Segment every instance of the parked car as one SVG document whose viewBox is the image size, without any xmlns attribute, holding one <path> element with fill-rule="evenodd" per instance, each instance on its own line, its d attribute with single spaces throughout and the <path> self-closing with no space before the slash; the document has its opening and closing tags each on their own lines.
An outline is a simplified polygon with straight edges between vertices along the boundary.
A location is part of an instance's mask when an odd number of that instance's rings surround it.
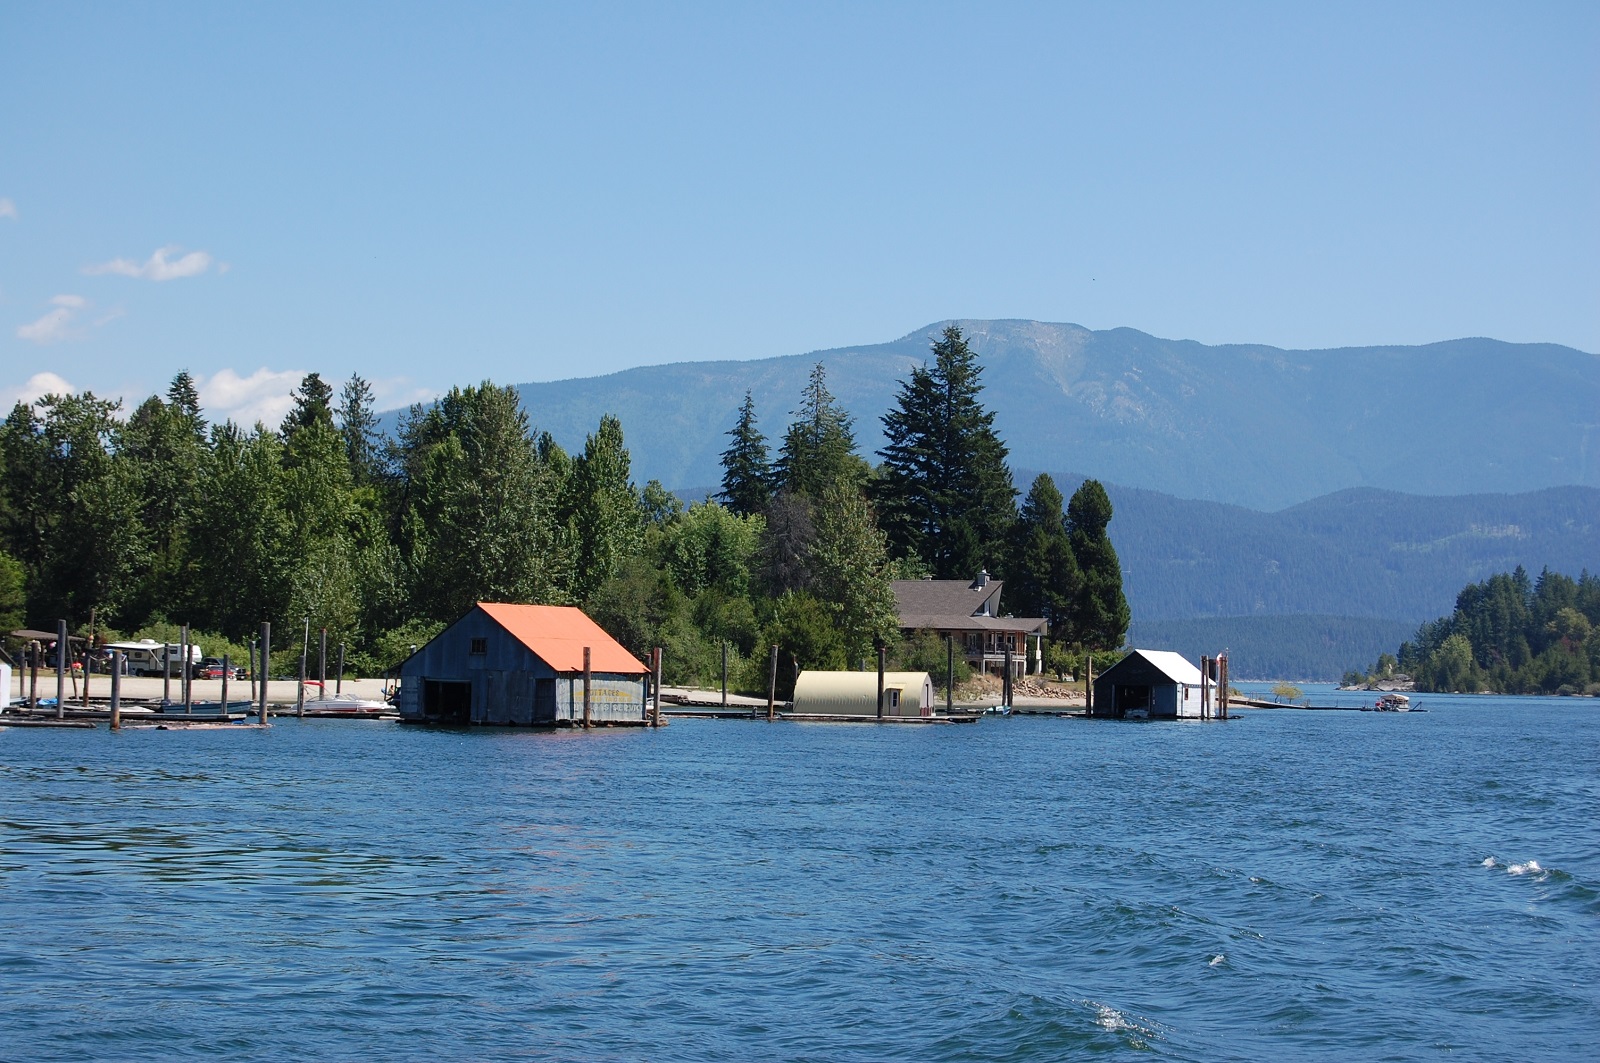
<svg viewBox="0 0 1600 1063">
<path fill-rule="evenodd" d="M 222 679 L 225 674 L 224 663 L 220 658 L 206 657 L 198 667 L 195 674 L 197 678 L 206 679 Z M 226 671 L 229 679 L 241 679 L 246 677 L 246 670 L 242 667 L 234 665 L 230 662 Z"/>
</svg>

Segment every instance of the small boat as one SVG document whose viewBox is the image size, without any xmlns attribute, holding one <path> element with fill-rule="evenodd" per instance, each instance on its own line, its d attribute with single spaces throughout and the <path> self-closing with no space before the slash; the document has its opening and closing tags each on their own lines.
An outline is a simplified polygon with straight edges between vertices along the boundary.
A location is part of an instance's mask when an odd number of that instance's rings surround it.
<svg viewBox="0 0 1600 1063">
<path fill-rule="evenodd" d="M 397 715 L 397 711 L 394 706 L 385 701 L 360 697 L 341 693 L 306 699 L 303 706 L 305 715 L 368 718 Z"/>
<path fill-rule="evenodd" d="M 1374 711 L 1387 712 L 1407 712 L 1412 711 L 1410 700 L 1406 695 L 1395 693 L 1388 693 L 1379 697 L 1374 707 Z"/>
</svg>

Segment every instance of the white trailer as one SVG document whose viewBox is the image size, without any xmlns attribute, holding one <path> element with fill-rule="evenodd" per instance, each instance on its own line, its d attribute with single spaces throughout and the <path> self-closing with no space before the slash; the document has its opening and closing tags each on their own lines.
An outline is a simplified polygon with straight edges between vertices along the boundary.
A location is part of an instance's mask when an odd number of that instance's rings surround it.
<svg viewBox="0 0 1600 1063">
<path fill-rule="evenodd" d="M 164 644 L 151 639 L 135 641 L 107 644 L 107 650 L 119 650 L 123 652 L 128 672 L 134 675 L 147 676 L 160 676 L 165 674 L 169 657 L 173 676 L 183 675 L 183 652 L 181 644 L 171 643 Z M 201 647 L 195 643 L 190 645 L 190 666 L 191 670 L 200 664 L 203 658 Z"/>
</svg>

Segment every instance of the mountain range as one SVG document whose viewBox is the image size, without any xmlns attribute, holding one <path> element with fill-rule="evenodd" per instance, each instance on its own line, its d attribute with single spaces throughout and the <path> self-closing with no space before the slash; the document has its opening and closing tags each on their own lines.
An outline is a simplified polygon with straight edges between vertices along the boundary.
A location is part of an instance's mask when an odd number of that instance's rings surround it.
<svg viewBox="0 0 1600 1063">
<path fill-rule="evenodd" d="M 854 417 L 859 450 L 872 461 L 882 444 L 881 416 L 894 403 L 897 387 L 950 323 L 962 329 L 983 366 L 983 403 L 992 410 L 1021 491 L 1044 469 L 1067 495 L 1088 475 L 1105 483 L 1116 512 L 1109 530 L 1120 557 L 1134 622 L 1131 638 L 1197 655 L 1232 646 L 1238 675 L 1336 678 L 1344 669 L 1365 667 L 1425 619 L 1447 614 L 1464 584 L 1522 565 L 1535 575 L 1544 567 L 1574 575 L 1600 561 L 1600 356 L 1561 346 L 1466 338 L 1431 344 L 1303 351 L 1161 339 L 1129 328 L 1095 332 L 1075 325 L 1012 320 L 934 323 L 892 342 L 748 361 L 689 362 L 636 368 L 606 376 L 516 385 L 533 424 L 574 452 L 607 412 L 622 421 L 636 483 L 656 479 L 686 498 L 705 497 L 721 479 L 720 456 L 746 390 L 774 452 L 814 364 L 823 363 L 831 392 Z"/>
<path fill-rule="evenodd" d="M 578 447 L 606 412 L 621 418 L 639 482 L 654 478 L 673 489 L 719 483 L 719 457 L 745 391 L 751 391 L 760 427 L 774 443 L 780 439 L 814 363 L 825 365 L 829 389 L 854 416 L 860 450 L 870 457 L 882 444 L 880 417 L 893 404 L 898 382 L 929 358 L 929 347 L 949 323 L 962 328 L 983 367 L 984 400 L 1017 468 L 1078 468 L 1105 482 L 1271 511 L 1347 488 L 1368 487 L 1426 495 L 1512 493 L 1563 485 L 1600 486 L 1600 356 L 1557 345 L 1461 339 L 1419 346 L 1380 346 L 1307 351 L 1162 339 L 1128 328 L 1094 332 L 1076 325 L 1010 320 L 959 320 L 932 324 L 894 341 L 758 360 L 691 362 L 641 367 L 605 376 L 517 385 L 533 423 L 568 448 Z"/>
</svg>

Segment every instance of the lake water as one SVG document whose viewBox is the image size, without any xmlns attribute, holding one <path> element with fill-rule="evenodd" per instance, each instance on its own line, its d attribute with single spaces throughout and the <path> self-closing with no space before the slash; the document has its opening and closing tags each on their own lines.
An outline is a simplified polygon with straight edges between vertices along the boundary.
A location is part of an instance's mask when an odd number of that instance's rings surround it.
<svg viewBox="0 0 1600 1063">
<path fill-rule="evenodd" d="M 1075 1056 L 1189 1060 L 1600 1059 L 1600 701 L 1422 696 L 1425 715 L 1260 710 L 1228 723 L 1131 723 L 1016 717 L 943 728 L 680 720 L 659 731 L 530 733 L 429 731 L 390 724 L 280 720 L 268 731 L 0 731 L 0 1059 L 1056 1060 Z"/>
</svg>

